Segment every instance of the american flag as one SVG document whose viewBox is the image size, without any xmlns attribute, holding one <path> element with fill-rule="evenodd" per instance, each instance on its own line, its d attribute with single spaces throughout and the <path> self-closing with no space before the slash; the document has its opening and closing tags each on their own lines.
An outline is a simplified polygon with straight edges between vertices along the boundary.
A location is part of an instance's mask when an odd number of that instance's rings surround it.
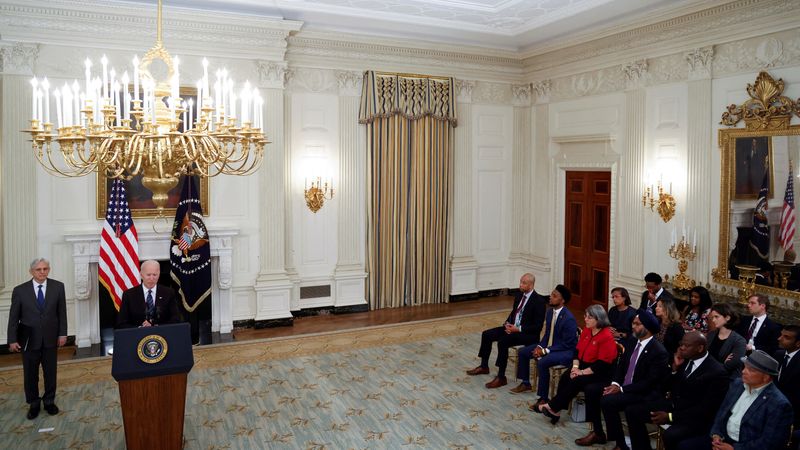
<svg viewBox="0 0 800 450">
<path fill-rule="evenodd" d="M 795 217 L 793 183 L 793 172 L 790 161 L 789 172 L 781 215 L 779 236 L 781 245 L 785 251 L 793 248 L 793 240 L 796 228 Z"/>
<path fill-rule="evenodd" d="M 140 283 L 138 248 L 138 236 L 131 215 L 127 199 L 126 189 L 122 180 L 116 178 L 112 184 L 108 201 L 106 218 L 101 235 L 99 258 L 99 276 L 100 282 L 108 291 L 112 297 L 117 311 L 120 307 L 122 292 Z"/>
</svg>

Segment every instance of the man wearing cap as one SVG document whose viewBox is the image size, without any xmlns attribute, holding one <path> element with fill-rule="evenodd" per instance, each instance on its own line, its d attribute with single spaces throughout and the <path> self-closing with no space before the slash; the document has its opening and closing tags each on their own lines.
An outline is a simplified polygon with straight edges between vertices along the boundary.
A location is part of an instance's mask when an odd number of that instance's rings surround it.
<svg viewBox="0 0 800 450">
<path fill-rule="evenodd" d="M 779 363 L 762 350 L 755 350 L 750 356 L 742 358 L 744 365 L 741 379 L 733 380 L 717 414 L 710 432 L 711 440 L 711 447 L 715 450 L 747 449 L 770 450 L 783 448 L 789 440 L 790 427 L 794 418 L 791 404 L 772 381 L 778 374 Z M 683 449 L 709 449 L 709 438 L 705 437 L 684 442 Z"/>
<path fill-rule="evenodd" d="M 480 365 L 465 372 L 469 375 L 481 375 L 490 373 L 488 362 L 491 352 L 493 342 L 497 342 L 498 355 L 495 364 L 498 368 L 498 375 L 484 386 L 488 388 L 496 388 L 507 384 L 505 373 L 507 365 L 509 347 L 519 345 L 526 345 L 538 343 L 544 318 L 547 301 L 546 297 L 540 295 L 534 290 L 535 278 L 533 274 L 527 273 L 520 278 L 519 291 L 517 295 L 511 312 L 502 326 L 484 330 L 481 336 L 481 343 L 478 355 L 481 359 Z"/>
<path fill-rule="evenodd" d="M 707 340 L 703 334 L 696 330 L 683 335 L 672 364 L 672 373 L 667 382 L 669 395 L 650 402 L 637 403 L 626 408 L 625 413 L 633 450 L 651 449 L 646 423 L 653 423 L 657 425 L 669 424 L 670 426 L 661 434 L 665 450 L 676 449 L 681 441 L 698 436 L 707 436 L 718 408 L 724 398 L 728 388 L 729 380 L 726 370 L 713 356 L 709 357 Z"/>
<path fill-rule="evenodd" d="M 539 399 L 534 406 L 546 403 L 549 399 L 549 385 L 550 379 L 549 368 L 558 365 L 570 365 L 575 354 L 577 342 L 577 323 L 575 318 L 566 306 L 571 296 L 569 289 L 562 285 L 557 285 L 551 293 L 549 300 L 549 308 L 546 313 L 545 322 L 545 333 L 538 344 L 524 347 L 518 350 L 517 376 L 521 381 L 520 385 L 511 391 L 516 393 L 532 390 L 530 379 L 530 358 L 536 359 L 538 377 L 537 392 Z"/>
<path fill-rule="evenodd" d="M 658 399 L 661 391 L 661 385 L 670 373 L 668 353 L 661 343 L 653 337 L 661 329 L 657 317 L 645 310 L 639 310 L 632 323 L 633 334 L 637 339 L 636 343 L 628 346 L 619 363 L 611 385 L 605 387 L 602 391 L 591 389 L 586 390 L 586 402 L 599 402 L 608 432 L 608 440 L 615 440 L 617 444 L 616 449 L 624 450 L 628 448 L 625 440 L 619 413 L 632 404 Z M 602 422 L 598 419 L 593 425 L 593 430 L 582 438 L 575 440 L 578 446 L 589 446 L 606 443 L 606 435 L 603 430 Z"/>
</svg>

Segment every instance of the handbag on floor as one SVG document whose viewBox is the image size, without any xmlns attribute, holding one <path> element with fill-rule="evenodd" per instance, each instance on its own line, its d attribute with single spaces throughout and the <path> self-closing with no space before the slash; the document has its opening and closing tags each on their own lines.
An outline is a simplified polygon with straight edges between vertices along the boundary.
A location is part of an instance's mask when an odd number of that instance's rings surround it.
<svg viewBox="0 0 800 450">
<path fill-rule="evenodd" d="M 586 421 L 586 407 L 584 398 L 582 397 L 577 397 L 573 400 L 572 405 L 570 416 L 571 421 L 577 423 L 582 423 Z"/>
</svg>

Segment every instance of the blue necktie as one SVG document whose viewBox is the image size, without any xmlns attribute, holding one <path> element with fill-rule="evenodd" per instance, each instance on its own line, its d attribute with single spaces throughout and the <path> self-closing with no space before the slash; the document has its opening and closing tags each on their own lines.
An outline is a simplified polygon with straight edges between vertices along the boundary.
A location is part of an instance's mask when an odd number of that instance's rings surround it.
<svg viewBox="0 0 800 450">
<path fill-rule="evenodd" d="M 44 294 L 42 289 L 43 285 L 40 284 L 39 286 L 38 284 L 37 303 L 40 310 L 44 310 L 45 302 Z"/>
<path fill-rule="evenodd" d="M 154 307 L 154 300 L 152 294 L 152 290 L 148 290 L 148 294 L 146 299 L 147 309 L 147 313 L 149 317 L 153 317 Z"/>
</svg>

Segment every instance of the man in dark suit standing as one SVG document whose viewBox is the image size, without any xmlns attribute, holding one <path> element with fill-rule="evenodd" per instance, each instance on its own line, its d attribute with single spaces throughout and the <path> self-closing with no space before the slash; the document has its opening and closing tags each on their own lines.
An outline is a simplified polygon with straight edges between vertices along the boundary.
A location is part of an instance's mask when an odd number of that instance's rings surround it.
<svg viewBox="0 0 800 450">
<path fill-rule="evenodd" d="M 539 398 L 532 408 L 538 412 L 537 406 L 549 402 L 549 369 L 554 366 L 559 365 L 569 366 L 575 354 L 577 342 L 577 323 L 575 318 L 566 306 L 571 297 L 569 289 L 562 285 L 557 285 L 551 293 L 549 301 L 550 308 L 546 311 L 545 326 L 545 333 L 540 342 L 518 349 L 517 377 L 521 380 L 521 385 L 511 391 L 517 393 L 531 390 L 530 375 L 530 359 L 535 358 L 538 373 L 537 394 Z"/>
<path fill-rule="evenodd" d="M 789 439 L 790 426 L 793 419 L 792 406 L 772 380 L 778 375 L 779 363 L 761 350 L 755 350 L 750 356 L 742 358 L 745 364 L 741 379 L 737 378 L 731 382 L 729 389 L 716 415 L 710 434 L 711 438 L 707 436 L 682 442 L 681 448 L 688 450 L 707 450 L 710 445 L 713 450 L 749 449 L 760 450 L 775 450 L 784 448 Z"/>
<path fill-rule="evenodd" d="M 709 357 L 707 340 L 701 332 L 693 331 L 684 335 L 672 363 L 672 373 L 667 382 L 669 394 L 667 398 L 630 405 L 625 411 L 633 450 L 651 449 L 646 423 L 653 423 L 657 425 L 670 424 L 661 436 L 666 450 L 676 449 L 681 441 L 698 436 L 707 436 L 712 424 L 716 411 L 726 394 L 729 382 L 727 373 L 723 366 L 712 357 Z"/>
<path fill-rule="evenodd" d="M 154 260 L 148 260 L 141 264 L 141 272 L 142 284 L 126 290 L 122 296 L 122 300 L 117 322 L 117 328 L 149 327 L 155 325 L 180 322 L 180 317 L 175 300 L 175 293 L 171 288 L 157 285 L 160 274 L 160 264 Z"/>
<path fill-rule="evenodd" d="M 658 300 L 663 298 L 674 299 L 671 293 L 662 287 L 662 277 L 656 273 L 651 272 L 644 277 L 646 289 L 642 294 L 639 309 L 647 309 L 651 314 L 655 315 L 655 307 Z M 681 311 L 681 305 L 677 305 Z"/>
<path fill-rule="evenodd" d="M 15 352 L 22 351 L 25 395 L 29 408 L 26 417 L 31 420 L 37 417 L 40 411 L 40 402 L 44 403 L 45 410 L 51 415 L 58 414 L 59 410 L 54 401 L 57 377 L 57 348 L 65 345 L 67 337 L 67 324 L 65 291 L 63 283 L 49 278 L 50 264 L 45 258 L 37 258 L 30 265 L 31 280 L 15 287 L 12 294 L 7 336 L 10 351 Z M 40 398 L 38 384 L 40 364 L 44 377 L 44 395 Z"/>
<path fill-rule="evenodd" d="M 746 352 L 749 353 L 757 349 L 765 352 L 769 355 L 773 355 L 777 349 L 778 345 L 778 337 L 781 333 L 781 326 L 769 318 L 767 313 L 770 305 L 769 299 L 765 295 L 759 294 L 754 294 L 748 298 L 747 310 L 751 315 L 743 317 L 736 331 L 747 340 Z"/>
<path fill-rule="evenodd" d="M 668 353 L 661 343 L 653 337 L 661 329 L 657 318 L 645 310 L 641 310 L 633 320 L 632 326 L 633 334 L 637 341 L 628 345 L 617 367 L 612 383 L 601 391 L 597 389 L 586 390 L 586 402 L 598 402 L 601 408 L 608 432 L 608 440 L 616 440 L 617 449 L 624 450 L 628 448 L 625 441 L 619 413 L 632 404 L 659 399 L 662 391 L 662 384 L 669 374 Z M 576 445 L 587 446 L 606 443 L 606 437 L 599 419 L 593 425 L 593 430 L 586 436 L 575 441 Z"/>
<path fill-rule="evenodd" d="M 468 375 L 490 374 L 488 363 L 492 348 L 492 343 L 497 341 L 498 354 L 495 364 L 498 368 L 498 374 L 493 380 L 486 384 L 486 388 L 496 388 L 507 384 L 505 373 L 508 360 L 508 347 L 519 345 L 526 345 L 538 342 L 544 320 L 547 300 L 534 291 L 535 278 L 533 274 L 527 273 L 520 278 L 519 291 L 515 298 L 514 305 L 503 326 L 484 330 L 481 337 L 481 343 L 478 355 L 481 359 L 480 365 L 467 371 Z"/>
<path fill-rule="evenodd" d="M 791 404 L 794 411 L 794 432 L 792 438 L 792 444 L 791 448 L 797 449 L 800 443 L 800 360 L 797 356 L 800 349 L 800 326 L 794 325 L 785 325 L 782 330 L 778 340 L 780 349 L 775 353 L 775 358 L 779 363 L 779 373 L 776 383 L 778 387 Z"/>
</svg>

